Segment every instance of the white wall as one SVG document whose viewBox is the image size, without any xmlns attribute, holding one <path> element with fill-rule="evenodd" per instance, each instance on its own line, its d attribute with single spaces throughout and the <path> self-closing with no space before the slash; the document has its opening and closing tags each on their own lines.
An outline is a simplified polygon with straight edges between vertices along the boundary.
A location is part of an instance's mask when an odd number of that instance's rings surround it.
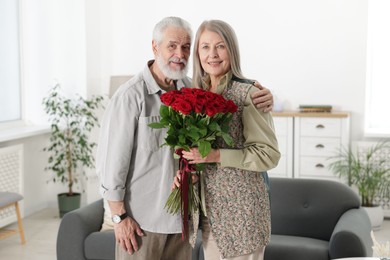
<svg viewBox="0 0 390 260">
<path fill-rule="evenodd" d="M 88 42 L 87 50 L 99 43 L 101 48 L 88 58 L 89 64 L 100 64 L 100 75 L 101 89 L 104 93 L 108 92 L 108 76 L 138 73 L 145 65 L 147 60 L 152 58 L 151 43 L 151 36 L 154 25 L 165 16 L 173 15 L 182 17 L 192 24 L 194 33 L 201 22 L 206 19 L 222 19 L 231 24 L 237 33 L 240 45 L 243 71 L 246 76 L 257 80 L 272 90 L 283 102 L 285 110 L 297 109 L 300 104 L 330 104 L 336 109 L 352 112 L 351 129 L 352 140 L 363 139 L 365 84 L 367 17 L 367 0 L 278 0 L 268 1 L 264 0 L 254 1 L 244 0 L 234 4 L 222 0 L 212 1 L 207 0 L 173 1 L 136 1 L 126 0 L 106 1 L 102 0 L 98 2 L 101 8 L 100 12 L 89 13 L 89 20 L 95 22 L 90 24 L 86 31 L 96 30 L 96 26 L 100 26 L 103 19 L 106 23 L 99 30 L 99 36 Z"/>
<path fill-rule="evenodd" d="M 41 124 L 46 122 L 44 113 L 42 107 L 42 98 L 47 95 L 47 91 L 58 82 L 63 86 L 63 92 L 70 94 L 78 93 L 83 96 L 87 95 L 86 84 L 86 48 L 85 5 L 83 1 L 75 0 L 36 0 L 32 1 L 26 0 L 22 0 L 21 5 L 22 21 L 21 25 L 22 37 L 22 63 L 21 67 L 23 80 L 22 85 L 25 96 L 24 100 L 25 104 L 25 117 L 29 122 Z"/>
</svg>

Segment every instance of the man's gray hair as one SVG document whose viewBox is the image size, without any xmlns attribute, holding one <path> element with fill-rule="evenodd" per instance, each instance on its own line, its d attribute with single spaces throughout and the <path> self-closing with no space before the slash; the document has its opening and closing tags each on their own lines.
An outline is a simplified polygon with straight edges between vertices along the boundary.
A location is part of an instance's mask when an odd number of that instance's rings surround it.
<svg viewBox="0 0 390 260">
<path fill-rule="evenodd" d="M 192 42 L 192 31 L 191 27 L 189 23 L 183 19 L 178 17 L 166 17 L 156 24 L 153 31 L 153 40 L 154 40 L 159 44 L 160 44 L 163 38 L 164 32 L 168 27 L 172 27 L 181 28 L 187 31 L 187 32 L 190 37 L 190 38 Z"/>
</svg>

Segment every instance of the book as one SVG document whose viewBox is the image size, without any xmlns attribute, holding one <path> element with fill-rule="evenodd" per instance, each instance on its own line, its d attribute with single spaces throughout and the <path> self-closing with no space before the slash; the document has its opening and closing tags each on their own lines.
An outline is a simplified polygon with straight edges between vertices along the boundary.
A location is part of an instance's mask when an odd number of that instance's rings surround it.
<svg viewBox="0 0 390 260">
<path fill-rule="evenodd" d="M 300 112 L 331 112 L 332 108 L 332 106 L 330 105 L 300 105 L 299 108 Z"/>
</svg>

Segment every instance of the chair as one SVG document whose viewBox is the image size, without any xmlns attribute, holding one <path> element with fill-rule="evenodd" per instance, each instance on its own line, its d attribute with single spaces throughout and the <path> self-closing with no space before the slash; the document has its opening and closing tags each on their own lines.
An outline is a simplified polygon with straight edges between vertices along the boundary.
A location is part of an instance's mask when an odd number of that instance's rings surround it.
<svg viewBox="0 0 390 260">
<path fill-rule="evenodd" d="M 111 76 L 110 80 L 109 93 L 109 97 L 110 99 L 118 88 L 120 86 L 132 78 L 132 75 L 124 75 L 122 76 Z"/>
<path fill-rule="evenodd" d="M 18 233 L 20 234 L 21 244 L 25 244 L 25 238 L 24 233 L 21 216 L 18 202 L 23 199 L 23 198 L 24 197 L 17 193 L 11 192 L 0 192 L 0 210 L 7 209 L 5 208 L 15 207 L 15 210 L 17 218 L 18 226 L 18 230 L 14 229 L 8 230 L 10 229 L 0 229 L 0 239 L 2 239 L 10 236 L 11 235 Z"/>
</svg>

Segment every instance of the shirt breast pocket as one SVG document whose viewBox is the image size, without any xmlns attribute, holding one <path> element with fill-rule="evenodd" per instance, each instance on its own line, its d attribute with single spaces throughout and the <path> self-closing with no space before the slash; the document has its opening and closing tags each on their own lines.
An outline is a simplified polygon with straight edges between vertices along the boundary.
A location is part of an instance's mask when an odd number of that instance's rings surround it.
<svg viewBox="0 0 390 260">
<path fill-rule="evenodd" d="M 138 147 L 145 150 L 154 152 L 157 151 L 164 142 L 164 139 L 167 131 L 165 128 L 159 129 L 155 129 L 148 126 L 151 123 L 160 121 L 160 116 L 150 116 L 148 117 L 139 117 L 138 138 Z"/>
</svg>

